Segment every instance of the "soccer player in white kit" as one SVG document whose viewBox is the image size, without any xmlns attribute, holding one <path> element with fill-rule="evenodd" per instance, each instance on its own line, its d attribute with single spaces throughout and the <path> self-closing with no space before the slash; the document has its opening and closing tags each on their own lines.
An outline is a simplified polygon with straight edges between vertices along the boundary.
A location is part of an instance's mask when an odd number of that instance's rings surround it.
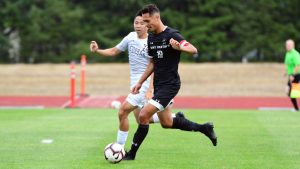
<svg viewBox="0 0 300 169">
<path fill-rule="evenodd" d="M 91 52 L 99 54 L 103 56 L 115 56 L 119 54 L 128 50 L 128 54 L 130 67 L 130 89 L 135 86 L 138 81 L 145 71 L 149 62 L 148 51 L 147 45 L 148 29 L 143 21 L 141 12 L 140 11 L 136 14 L 133 25 L 135 32 L 130 32 L 119 44 L 112 48 L 104 49 L 99 49 L 98 44 L 94 41 L 91 42 L 90 47 Z M 126 142 L 128 134 L 129 128 L 129 123 L 128 116 L 131 111 L 134 111 L 135 118 L 137 119 L 139 113 L 142 107 L 146 104 L 148 100 L 152 98 L 153 88 L 152 83 L 150 78 L 148 78 L 141 88 L 139 94 L 134 95 L 130 93 L 122 104 L 119 110 L 118 117 L 119 115 L 119 129 L 117 135 L 117 143 L 118 143 L 124 146 Z M 154 114 L 151 121 L 153 123 L 158 123 L 159 121 L 157 114 Z M 182 116 L 184 115 L 178 112 L 177 116 Z"/>
</svg>

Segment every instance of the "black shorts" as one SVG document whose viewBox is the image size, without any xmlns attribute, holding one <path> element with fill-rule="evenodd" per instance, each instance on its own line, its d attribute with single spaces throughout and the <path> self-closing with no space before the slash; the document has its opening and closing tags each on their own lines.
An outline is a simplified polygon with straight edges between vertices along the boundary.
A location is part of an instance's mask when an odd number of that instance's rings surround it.
<svg viewBox="0 0 300 169">
<path fill-rule="evenodd" d="M 294 74 L 294 81 L 293 79 L 292 83 L 288 77 L 288 83 L 287 84 L 289 87 L 288 96 L 290 96 L 291 88 L 291 84 L 294 83 L 299 83 L 300 81 L 300 74 L 296 74 L 295 76 Z"/>
<path fill-rule="evenodd" d="M 172 100 L 177 94 L 180 88 L 180 85 L 169 85 L 165 86 L 155 86 L 154 89 L 154 95 L 152 99 L 148 102 L 158 108 L 160 111 L 164 110 L 171 102 Z"/>
</svg>

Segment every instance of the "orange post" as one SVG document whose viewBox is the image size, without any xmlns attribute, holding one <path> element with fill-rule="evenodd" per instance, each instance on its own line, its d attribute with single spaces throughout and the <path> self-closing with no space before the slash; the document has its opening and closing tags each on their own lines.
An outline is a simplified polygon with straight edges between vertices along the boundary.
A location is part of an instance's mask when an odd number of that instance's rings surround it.
<svg viewBox="0 0 300 169">
<path fill-rule="evenodd" d="M 71 62 L 70 67 L 71 71 L 70 76 L 70 103 L 69 107 L 71 108 L 75 108 L 76 105 L 75 100 L 76 95 L 75 92 L 76 89 L 75 86 L 76 83 L 75 82 L 76 75 L 75 68 L 75 63 L 73 62 Z"/>
<path fill-rule="evenodd" d="M 86 70 L 86 57 L 85 55 L 81 55 L 81 87 L 80 96 L 86 96 L 85 89 L 85 78 L 86 72 L 85 74 Z"/>
</svg>

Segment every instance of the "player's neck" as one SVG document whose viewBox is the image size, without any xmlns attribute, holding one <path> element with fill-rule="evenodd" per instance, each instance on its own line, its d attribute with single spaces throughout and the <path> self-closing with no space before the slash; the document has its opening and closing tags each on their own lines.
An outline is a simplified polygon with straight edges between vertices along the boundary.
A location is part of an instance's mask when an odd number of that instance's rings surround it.
<svg viewBox="0 0 300 169">
<path fill-rule="evenodd" d="M 166 29 L 166 27 L 161 21 L 160 23 L 157 30 L 153 33 L 158 34 L 162 32 Z"/>
<path fill-rule="evenodd" d="M 146 39 L 148 37 L 148 33 L 146 33 L 139 35 L 138 33 L 138 38 L 141 39 Z"/>
</svg>

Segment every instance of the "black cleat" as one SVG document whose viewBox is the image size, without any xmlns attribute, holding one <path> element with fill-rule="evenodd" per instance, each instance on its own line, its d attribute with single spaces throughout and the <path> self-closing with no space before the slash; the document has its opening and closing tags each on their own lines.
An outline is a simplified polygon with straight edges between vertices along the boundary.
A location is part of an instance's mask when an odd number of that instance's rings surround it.
<svg viewBox="0 0 300 169">
<path fill-rule="evenodd" d="M 135 160 L 135 154 L 131 153 L 131 151 L 127 152 L 126 152 L 124 157 L 123 160 Z"/>
<path fill-rule="evenodd" d="M 185 118 L 185 116 L 183 112 L 180 111 L 176 113 L 175 116 L 175 117 L 180 118 Z"/>
<path fill-rule="evenodd" d="M 207 123 L 204 124 L 204 125 L 206 129 L 204 133 L 211 141 L 214 146 L 218 145 L 217 144 L 217 137 L 214 131 L 214 127 L 213 123 L 209 122 Z"/>
</svg>

